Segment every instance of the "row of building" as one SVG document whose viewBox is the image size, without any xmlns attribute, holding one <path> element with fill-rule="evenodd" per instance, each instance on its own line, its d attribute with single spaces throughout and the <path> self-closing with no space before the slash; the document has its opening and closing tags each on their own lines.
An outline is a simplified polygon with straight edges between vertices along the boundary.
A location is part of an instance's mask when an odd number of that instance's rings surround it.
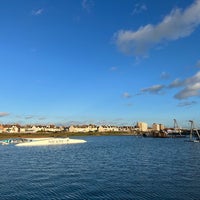
<svg viewBox="0 0 200 200">
<path fill-rule="evenodd" d="M 147 123 L 143 122 L 139 122 L 134 126 L 117 126 L 99 125 L 101 126 L 93 125 L 72 125 L 68 127 L 51 125 L 46 126 L 38 125 L 30 125 L 22 126 L 18 124 L 11 125 L 5 124 L 7 125 L 0 125 L 0 133 L 27 133 L 46 132 L 57 132 L 66 131 L 75 133 L 80 132 L 85 132 L 83 133 L 92 132 L 134 132 L 138 131 L 142 132 L 155 131 L 160 131 L 164 129 L 164 125 L 154 123 L 150 129 L 150 126 L 149 128 Z"/>
<path fill-rule="evenodd" d="M 0 125 L 0 133 L 28 133 L 45 132 L 57 132 L 64 131 L 64 127 L 60 126 L 50 125 L 46 126 L 38 125 L 39 126 L 35 125 L 30 125 L 22 126 L 18 124 L 7 124 L 5 125 Z"/>
</svg>

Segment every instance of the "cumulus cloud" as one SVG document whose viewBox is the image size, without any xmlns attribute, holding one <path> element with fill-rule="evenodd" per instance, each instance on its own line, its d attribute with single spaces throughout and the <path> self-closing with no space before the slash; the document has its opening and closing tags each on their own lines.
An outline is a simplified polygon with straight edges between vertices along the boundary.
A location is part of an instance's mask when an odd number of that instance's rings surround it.
<svg viewBox="0 0 200 200">
<path fill-rule="evenodd" d="M 156 94 L 160 94 L 160 92 L 166 87 L 163 85 L 153 85 L 153 86 L 146 88 L 142 89 L 141 92 L 144 93 Z"/>
<path fill-rule="evenodd" d="M 33 16 L 38 16 L 42 14 L 43 14 L 44 10 L 45 9 L 36 9 L 38 10 L 33 10 L 32 13 Z"/>
<path fill-rule="evenodd" d="M 181 102 L 177 105 L 180 107 L 184 107 L 193 105 L 197 103 L 196 101 L 184 101 L 186 102 Z"/>
<path fill-rule="evenodd" d="M 167 89 L 180 88 L 178 92 L 173 97 L 179 100 L 187 99 L 188 98 L 198 96 L 200 97 L 200 71 L 198 71 L 194 76 L 184 79 L 185 80 L 176 79 L 168 85 L 163 85 L 159 84 L 139 90 L 141 92 L 135 95 L 141 95 L 145 93 L 154 94 L 163 94 L 161 93 L 165 88 Z M 186 106 L 186 104 L 189 105 L 188 101 L 187 103 L 182 103 L 178 106 Z M 193 102 L 192 102 L 193 105 L 195 103 Z M 191 101 L 190 104 L 191 105 Z"/>
<path fill-rule="evenodd" d="M 5 112 L 0 112 L 0 117 L 4 117 L 9 115 L 9 113 Z"/>
<path fill-rule="evenodd" d="M 182 99 L 186 99 L 193 96 L 200 96 L 200 71 L 199 71 L 193 76 L 188 78 L 183 81 L 182 80 L 182 85 L 184 88 L 176 94 L 175 95 L 174 97 L 177 99 L 181 100 Z"/>
<path fill-rule="evenodd" d="M 194 96 L 200 96 L 200 91 L 199 93 L 200 88 L 200 84 L 196 84 L 194 85 L 186 86 L 184 89 L 177 93 L 174 97 L 177 99 L 184 99 Z"/>
<path fill-rule="evenodd" d="M 171 88 L 175 88 L 180 87 L 184 85 L 184 81 L 181 81 L 180 79 L 176 79 L 171 83 L 170 84 L 168 87 Z"/>
<path fill-rule="evenodd" d="M 196 0 L 193 4 L 184 10 L 178 9 L 173 9 L 169 15 L 165 16 L 161 22 L 156 25 L 148 24 L 139 28 L 139 29 L 135 31 L 129 30 L 120 30 L 114 34 L 114 39 L 115 43 L 119 49 L 123 52 L 128 54 L 132 54 L 137 56 L 144 55 L 149 49 L 158 44 L 162 44 L 163 42 L 176 40 L 182 38 L 186 37 L 193 33 L 200 23 L 200 0 Z"/>
</svg>

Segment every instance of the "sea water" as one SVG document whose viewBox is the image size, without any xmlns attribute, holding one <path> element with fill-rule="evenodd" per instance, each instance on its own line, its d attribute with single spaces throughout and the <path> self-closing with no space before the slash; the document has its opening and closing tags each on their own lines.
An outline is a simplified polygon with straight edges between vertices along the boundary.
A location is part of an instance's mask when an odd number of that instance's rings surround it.
<svg viewBox="0 0 200 200">
<path fill-rule="evenodd" d="M 132 136 L 88 136 L 80 137 L 88 142 L 81 144 L 60 145 L 56 146 L 28 147 L 17 147 L 13 145 L 0 146 L 0 199 L 5 200 L 41 199 L 56 200 L 63 200 L 68 199 L 77 200 L 114 199 L 112 200 L 139 199 L 143 200 L 148 199 L 162 200 L 173 199 L 192 199 L 200 200 L 200 143 L 185 142 L 185 139 L 178 139 L 147 138 Z"/>
</svg>

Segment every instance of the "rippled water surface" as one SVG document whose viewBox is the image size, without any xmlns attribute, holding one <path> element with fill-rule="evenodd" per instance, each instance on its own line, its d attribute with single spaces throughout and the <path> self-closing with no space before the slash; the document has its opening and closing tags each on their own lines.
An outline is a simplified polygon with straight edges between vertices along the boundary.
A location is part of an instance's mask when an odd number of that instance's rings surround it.
<svg viewBox="0 0 200 200">
<path fill-rule="evenodd" d="M 87 200 L 104 199 L 122 200 L 129 199 L 188 199 L 200 199 L 200 143 L 194 143 L 184 142 L 184 139 L 169 139 L 145 138 L 130 136 L 102 136 L 100 137 L 83 137 L 88 143 L 80 144 L 39 147 L 30 147 L 0 146 L 0 199 L 4 200 L 11 199 L 50 199 L 54 200 L 67 199 L 83 199 Z"/>
</svg>

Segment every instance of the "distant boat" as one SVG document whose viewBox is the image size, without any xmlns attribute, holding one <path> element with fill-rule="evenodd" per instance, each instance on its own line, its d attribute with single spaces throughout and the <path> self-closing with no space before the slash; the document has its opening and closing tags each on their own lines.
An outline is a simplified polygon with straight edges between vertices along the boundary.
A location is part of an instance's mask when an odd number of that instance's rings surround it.
<svg viewBox="0 0 200 200">
<path fill-rule="evenodd" d="M 87 142 L 84 140 L 78 139 L 62 138 L 40 138 L 36 139 L 30 139 L 25 142 L 19 143 L 15 145 L 18 146 L 39 146 L 56 145 L 73 144 L 83 143 Z"/>
</svg>

